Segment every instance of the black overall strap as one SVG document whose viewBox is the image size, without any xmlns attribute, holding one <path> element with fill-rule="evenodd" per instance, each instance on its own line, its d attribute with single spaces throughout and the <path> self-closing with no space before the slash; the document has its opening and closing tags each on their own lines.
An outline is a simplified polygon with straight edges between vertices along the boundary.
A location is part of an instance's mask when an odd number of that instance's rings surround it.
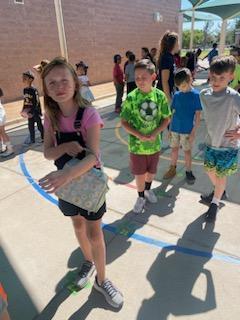
<svg viewBox="0 0 240 320">
<path fill-rule="evenodd" d="M 74 128 L 77 130 L 80 130 L 81 126 L 81 122 L 83 117 L 84 111 L 85 109 L 81 107 L 79 107 L 76 117 L 74 124 Z"/>
<path fill-rule="evenodd" d="M 56 138 L 58 146 L 59 145 L 63 143 L 74 141 L 77 141 L 84 149 L 86 146 L 81 131 L 81 123 L 85 109 L 84 108 L 80 108 L 77 112 L 76 117 L 74 123 L 74 129 L 77 131 L 71 132 L 61 132 L 57 131 L 56 134 Z M 56 165 L 58 169 L 62 169 L 66 162 L 67 162 L 73 158 L 67 154 L 64 154 L 59 158 L 55 160 L 55 165 Z M 76 158 L 80 160 L 84 158 L 86 154 L 85 150 L 78 154 Z"/>
</svg>

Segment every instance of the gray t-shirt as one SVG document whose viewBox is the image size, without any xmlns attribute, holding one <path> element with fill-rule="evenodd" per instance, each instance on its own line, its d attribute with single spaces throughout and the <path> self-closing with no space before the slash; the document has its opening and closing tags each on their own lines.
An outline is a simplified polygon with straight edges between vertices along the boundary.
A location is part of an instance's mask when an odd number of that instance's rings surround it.
<svg viewBox="0 0 240 320">
<path fill-rule="evenodd" d="M 130 82 L 135 82 L 135 72 L 134 67 L 135 69 L 135 64 L 133 63 L 128 63 L 125 69 L 125 75 L 127 76 L 127 80 L 128 84 Z"/>
<path fill-rule="evenodd" d="M 204 116 L 206 124 L 207 130 L 207 134 L 206 143 L 210 146 L 218 148 L 239 148 L 240 140 L 232 140 L 232 141 L 228 138 L 224 137 L 225 132 L 229 130 L 233 130 L 237 128 L 240 124 L 239 118 L 240 112 L 240 95 L 236 91 L 229 87 L 219 92 L 213 92 L 212 88 L 203 89 L 200 93 L 200 99 L 202 104 Z"/>
</svg>

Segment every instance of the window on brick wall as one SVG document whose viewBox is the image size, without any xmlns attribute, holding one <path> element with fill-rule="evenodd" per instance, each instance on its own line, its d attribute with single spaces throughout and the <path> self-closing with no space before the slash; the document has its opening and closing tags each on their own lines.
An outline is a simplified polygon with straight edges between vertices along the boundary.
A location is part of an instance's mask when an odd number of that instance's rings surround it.
<svg viewBox="0 0 240 320">
<path fill-rule="evenodd" d="M 24 4 L 24 0 L 14 0 L 14 3 L 17 4 Z"/>
</svg>

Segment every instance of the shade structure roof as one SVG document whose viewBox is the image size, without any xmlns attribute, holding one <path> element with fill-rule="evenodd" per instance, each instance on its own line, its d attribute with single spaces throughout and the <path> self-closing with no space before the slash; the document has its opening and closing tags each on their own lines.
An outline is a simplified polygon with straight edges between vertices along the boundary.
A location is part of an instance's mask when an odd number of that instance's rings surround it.
<svg viewBox="0 0 240 320">
<path fill-rule="evenodd" d="M 195 21 L 205 21 L 220 20 L 220 18 L 218 16 L 204 12 L 195 12 L 194 15 Z M 184 22 L 191 22 L 193 14 L 193 12 L 189 10 L 190 11 L 184 11 L 183 14 Z"/>
<path fill-rule="evenodd" d="M 223 19 L 229 19 L 240 14 L 240 0 L 208 0 L 200 5 L 194 10 L 199 11 L 210 13 L 217 15 Z"/>
<path fill-rule="evenodd" d="M 187 0 L 193 5 L 191 6 L 195 7 L 199 5 L 208 1 L 210 0 Z"/>
</svg>

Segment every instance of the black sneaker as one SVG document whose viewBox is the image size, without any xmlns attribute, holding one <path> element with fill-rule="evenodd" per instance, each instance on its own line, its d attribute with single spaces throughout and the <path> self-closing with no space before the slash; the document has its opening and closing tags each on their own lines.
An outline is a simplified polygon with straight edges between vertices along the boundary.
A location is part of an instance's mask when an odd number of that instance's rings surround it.
<svg viewBox="0 0 240 320">
<path fill-rule="evenodd" d="M 186 179 L 188 183 L 193 184 L 194 183 L 196 179 L 192 172 L 193 171 L 186 171 Z"/>
<path fill-rule="evenodd" d="M 95 267 L 93 263 L 89 261 L 85 261 L 82 265 L 82 266 L 78 274 L 78 276 L 75 284 L 76 284 L 77 287 L 81 288 L 81 289 L 85 287 L 93 273 L 94 273 L 95 269 Z"/>
<path fill-rule="evenodd" d="M 215 222 L 217 213 L 219 208 L 215 203 L 211 203 L 209 208 L 207 212 L 205 214 L 205 221 L 208 222 Z"/>
<path fill-rule="evenodd" d="M 209 203 L 210 205 L 214 195 L 214 191 L 213 191 L 209 194 L 202 195 L 200 196 L 202 201 L 202 202 L 209 205 Z M 226 191 L 224 191 L 223 196 L 222 194 L 221 200 L 226 200 L 228 198 L 227 195 Z"/>
</svg>

